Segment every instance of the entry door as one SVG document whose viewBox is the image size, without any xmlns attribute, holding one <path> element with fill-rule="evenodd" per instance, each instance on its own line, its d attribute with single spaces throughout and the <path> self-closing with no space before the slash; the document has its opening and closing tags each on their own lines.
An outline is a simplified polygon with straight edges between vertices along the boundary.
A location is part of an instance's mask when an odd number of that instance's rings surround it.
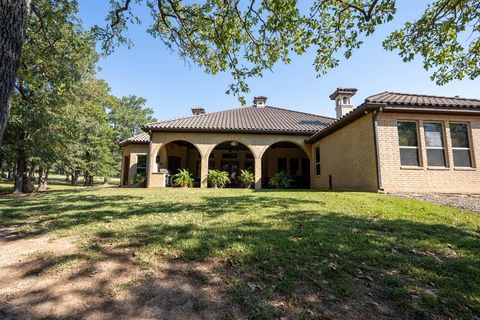
<svg viewBox="0 0 480 320">
<path fill-rule="evenodd" d="M 128 181 L 130 165 L 130 156 L 126 156 L 124 157 L 123 172 L 123 180 L 122 184 L 124 185 L 128 185 Z"/>
</svg>

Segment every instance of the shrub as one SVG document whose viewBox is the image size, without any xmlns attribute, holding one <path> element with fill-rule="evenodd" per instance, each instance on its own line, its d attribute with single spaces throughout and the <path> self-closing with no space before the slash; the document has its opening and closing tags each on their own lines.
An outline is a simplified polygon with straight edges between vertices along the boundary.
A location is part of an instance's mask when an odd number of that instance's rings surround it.
<svg viewBox="0 0 480 320">
<path fill-rule="evenodd" d="M 134 186 L 141 187 L 145 187 L 146 185 L 146 174 L 144 173 L 136 173 L 133 178 L 132 181 L 132 185 Z"/>
<path fill-rule="evenodd" d="M 186 188 L 194 186 L 193 185 L 193 180 L 192 176 L 188 170 L 186 169 L 179 169 L 177 174 L 174 175 L 174 184 L 179 187 L 183 187 Z"/>
<path fill-rule="evenodd" d="M 214 170 L 208 170 L 208 180 L 214 188 L 218 188 L 218 187 L 222 188 L 230 181 L 228 172 L 224 171 Z"/>
<path fill-rule="evenodd" d="M 247 170 L 241 170 L 240 176 L 240 180 L 241 180 L 245 188 L 250 188 L 252 184 L 255 180 L 254 175 L 251 171 Z"/>
<path fill-rule="evenodd" d="M 287 174 L 283 171 L 280 172 L 275 174 L 269 181 L 269 185 L 277 189 L 284 189 L 289 188 L 291 181 L 291 180 Z"/>
</svg>

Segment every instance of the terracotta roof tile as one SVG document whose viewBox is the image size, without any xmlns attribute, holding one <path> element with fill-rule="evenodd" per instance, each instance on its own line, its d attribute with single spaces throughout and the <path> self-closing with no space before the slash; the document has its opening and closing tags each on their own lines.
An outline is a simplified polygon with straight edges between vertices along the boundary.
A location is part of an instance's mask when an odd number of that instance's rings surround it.
<svg viewBox="0 0 480 320">
<path fill-rule="evenodd" d="M 323 128 L 335 120 L 332 118 L 285 109 L 268 106 L 263 107 L 243 107 L 216 112 L 157 122 L 148 124 L 144 126 L 143 130 L 162 131 L 210 131 L 257 132 L 304 134 L 311 134 Z"/>
<path fill-rule="evenodd" d="M 139 134 L 122 141 L 119 144 L 119 146 L 124 146 L 130 144 L 148 144 L 150 140 L 150 137 L 148 133 L 144 132 L 143 132 Z"/>
<path fill-rule="evenodd" d="M 383 92 L 372 96 L 365 99 L 365 102 L 370 103 L 384 103 L 394 105 L 424 106 L 445 107 L 480 107 L 480 100 L 476 99 L 471 99 L 456 97 L 449 97 L 426 95 L 411 94 L 390 92 Z"/>
</svg>

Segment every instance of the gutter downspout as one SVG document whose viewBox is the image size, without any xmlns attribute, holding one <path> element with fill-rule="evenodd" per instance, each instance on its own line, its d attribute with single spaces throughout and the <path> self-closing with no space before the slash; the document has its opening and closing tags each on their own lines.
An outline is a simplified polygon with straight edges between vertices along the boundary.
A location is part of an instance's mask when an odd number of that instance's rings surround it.
<svg viewBox="0 0 480 320">
<path fill-rule="evenodd" d="M 375 154 L 376 159 L 377 181 L 377 186 L 378 190 L 382 191 L 384 190 L 382 181 L 381 172 L 381 160 L 379 147 L 378 132 L 378 114 L 383 111 L 381 110 L 384 108 L 378 108 L 380 109 L 374 111 L 373 120 L 374 132 Z"/>
</svg>

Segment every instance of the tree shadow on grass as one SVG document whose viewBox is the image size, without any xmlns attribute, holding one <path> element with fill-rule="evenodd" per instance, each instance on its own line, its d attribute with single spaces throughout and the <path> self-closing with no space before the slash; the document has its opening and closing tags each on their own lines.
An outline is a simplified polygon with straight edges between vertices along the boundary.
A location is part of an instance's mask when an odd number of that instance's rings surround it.
<svg viewBox="0 0 480 320">
<path fill-rule="evenodd" d="M 199 198 L 199 202 L 192 203 L 186 202 L 173 202 L 163 198 L 153 201 L 145 202 L 144 196 L 128 195 L 109 195 L 93 194 L 84 189 L 74 191 L 60 192 L 50 199 L 47 194 L 30 197 L 3 199 L 2 204 L 3 208 L 0 212 L 0 235 L 5 239 L 11 241 L 22 238 L 58 231 L 63 231 L 95 224 L 103 224 L 133 217 L 140 217 L 148 215 L 174 215 L 180 213 L 201 213 L 207 218 L 212 218 L 227 214 L 240 214 L 266 208 L 275 209 L 287 209 L 293 206 L 308 204 L 324 205 L 323 201 L 301 200 L 291 198 L 266 196 L 262 197 L 250 195 L 232 196 L 216 196 Z"/>
<path fill-rule="evenodd" d="M 40 234 L 54 230 L 72 230 L 84 226 L 112 224 L 111 228 L 94 229 L 86 251 L 85 265 L 57 283 L 61 287 L 67 282 L 78 281 L 72 289 L 80 298 L 99 293 L 104 297 L 82 309 L 83 314 L 102 314 L 108 317 L 121 316 L 132 317 L 132 306 L 144 305 L 145 309 L 138 310 L 155 318 L 175 311 L 173 295 L 182 297 L 179 309 L 185 315 L 194 313 L 196 308 L 207 310 L 205 314 L 230 314 L 238 302 L 247 315 L 254 318 L 374 318 L 378 319 L 431 318 L 472 318 L 480 313 L 478 293 L 480 289 L 480 237 L 478 231 L 441 224 L 416 222 L 411 220 L 370 218 L 324 211 L 325 202 L 277 195 L 272 192 L 267 195 L 213 196 L 199 198 L 197 202 L 177 203 L 164 199 L 143 204 L 140 196 L 118 196 L 66 193 L 58 204 L 31 203 L 37 213 L 21 209 L 20 215 L 28 220 L 36 217 Z M 15 312 L 32 316 L 29 312 L 49 303 L 56 304 L 62 295 L 53 286 L 47 286 L 40 292 L 24 292 L 13 302 L 23 301 Z M 109 293 L 113 283 L 134 268 L 153 270 L 150 275 L 126 286 L 121 295 L 110 298 Z M 196 264 L 204 264 L 221 279 L 213 286 L 219 290 L 220 300 L 208 295 L 210 285 L 201 283 L 202 273 L 208 279 L 209 272 L 192 270 Z M 118 263 L 112 277 L 100 278 L 85 289 L 81 288 L 83 282 L 100 273 L 103 264 L 113 261 Z M 47 263 L 42 267 L 26 264 L 23 269 L 31 269 L 40 274 L 56 268 L 56 263 Z M 307 203 L 312 204 L 312 212 L 296 208 Z M 76 317 L 80 311 L 66 310 L 67 316 Z M 33 277 L 32 273 L 25 272 L 22 277 Z M 18 237 L 29 237 L 28 231 Z M 228 304 L 228 310 L 217 306 Z M 11 215 L 19 209 L 9 209 Z M 232 302 L 224 297 L 235 297 Z M 158 276 L 166 271 L 167 277 Z"/>
<path fill-rule="evenodd" d="M 283 211 L 271 217 L 273 221 L 245 221 L 238 223 L 215 222 L 207 225 L 191 224 L 146 224 L 121 233 L 96 235 L 104 243 L 115 243 L 115 239 L 129 239 L 118 246 L 125 248 L 137 248 L 150 257 L 155 255 L 170 259 L 176 258 L 191 262 L 218 259 L 222 260 L 221 274 L 226 284 L 230 284 L 238 302 L 254 317 L 303 317 L 337 315 L 341 314 L 348 318 L 360 317 L 379 318 L 470 318 L 480 313 L 478 294 L 480 290 L 480 236 L 476 232 L 438 224 L 427 224 L 403 220 L 386 220 L 357 218 L 333 212 L 323 214 Z"/>
</svg>

